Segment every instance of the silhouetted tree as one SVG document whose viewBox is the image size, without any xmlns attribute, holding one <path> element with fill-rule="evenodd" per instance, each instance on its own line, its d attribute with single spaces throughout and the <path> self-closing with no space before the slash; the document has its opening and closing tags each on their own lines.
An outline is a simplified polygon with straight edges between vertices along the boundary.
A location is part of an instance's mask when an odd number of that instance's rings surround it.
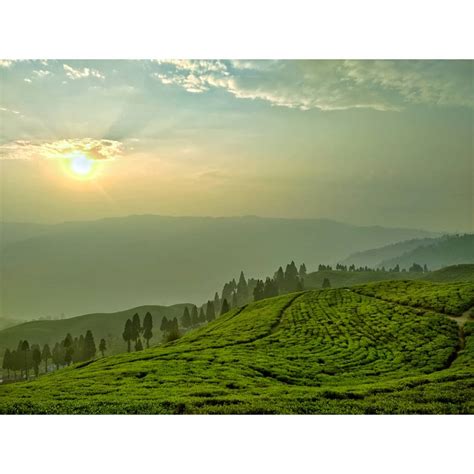
<svg viewBox="0 0 474 474">
<path fill-rule="evenodd" d="M 220 313 L 221 315 L 229 311 L 230 309 L 229 305 L 227 301 L 227 299 L 224 299 L 222 303 L 221 311 Z"/>
<path fill-rule="evenodd" d="M 216 291 L 214 298 L 214 304 L 215 312 L 218 313 L 220 312 L 221 302 L 221 301 L 217 292 Z"/>
<path fill-rule="evenodd" d="M 150 312 L 147 312 L 144 318 L 143 323 L 143 336 L 146 341 L 146 344 L 148 348 L 149 346 L 149 340 L 152 338 L 153 334 L 152 330 L 153 328 L 153 321 L 152 316 Z"/>
<path fill-rule="evenodd" d="M 257 280 L 257 282 L 253 292 L 254 301 L 258 301 L 264 298 L 264 288 L 265 286 L 262 280 Z"/>
<path fill-rule="evenodd" d="M 48 344 L 46 344 L 43 346 L 42 355 L 42 360 L 44 361 L 45 365 L 45 373 L 49 372 L 48 371 L 48 361 L 52 356 L 50 348 Z"/>
<path fill-rule="evenodd" d="M 91 330 L 87 330 L 84 340 L 84 356 L 85 360 L 88 360 L 94 358 L 96 353 L 96 347 L 94 339 Z"/>
<path fill-rule="evenodd" d="M 24 357 L 24 367 L 26 374 L 26 379 L 28 379 L 28 354 L 30 350 L 29 344 L 27 340 L 23 340 L 21 345 L 21 349 L 23 353 Z"/>
<path fill-rule="evenodd" d="M 181 319 L 181 323 L 184 328 L 187 328 L 191 326 L 191 318 L 188 307 L 185 307 L 184 310 L 183 315 Z"/>
<path fill-rule="evenodd" d="M 238 301 L 237 294 L 238 293 L 234 292 L 232 294 L 232 307 L 234 308 L 239 306 Z"/>
<path fill-rule="evenodd" d="M 299 271 L 299 275 L 300 279 L 302 279 L 306 278 L 307 274 L 307 271 L 306 266 L 303 262 L 300 266 Z"/>
<path fill-rule="evenodd" d="M 3 361 L 2 365 L 2 369 L 7 371 L 8 377 L 9 380 L 10 378 L 10 371 L 12 367 L 12 356 L 10 350 L 7 348 L 4 353 Z"/>
<path fill-rule="evenodd" d="M 39 346 L 35 345 L 32 350 L 32 359 L 35 376 L 38 377 L 39 375 L 39 367 L 42 359 L 41 358 L 41 352 Z"/>
<path fill-rule="evenodd" d="M 331 286 L 331 284 L 329 278 L 324 278 L 322 285 L 322 288 L 325 289 L 330 288 Z"/>
<path fill-rule="evenodd" d="M 420 267 L 422 266 L 416 263 L 412 263 L 414 264 L 409 268 L 409 272 L 423 272 L 423 267 Z"/>
<path fill-rule="evenodd" d="M 52 360 L 53 364 L 55 364 L 57 370 L 58 370 L 60 365 L 62 365 L 61 347 L 59 343 L 56 343 L 53 349 L 52 354 Z"/>
<path fill-rule="evenodd" d="M 138 314 L 139 313 L 135 313 L 133 317 L 132 324 L 132 330 L 131 339 L 135 341 L 135 343 L 138 339 L 140 335 L 142 330 L 141 325 L 140 318 Z"/>
<path fill-rule="evenodd" d="M 206 312 L 206 321 L 209 322 L 214 320 L 215 318 L 215 313 L 214 304 L 212 301 L 208 301 L 207 303 Z"/>
<path fill-rule="evenodd" d="M 206 317 L 203 306 L 202 308 L 201 306 L 199 314 L 199 319 L 200 323 L 205 323 L 206 321 Z"/>
<path fill-rule="evenodd" d="M 263 298 L 270 298 L 276 296 L 278 296 L 279 292 L 279 290 L 276 282 L 270 278 L 268 277 L 267 276 L 264 286 L 263 294 Z"/>
<path fill-rule="evenodd" d="M 139 337 L 135 344 L 135 351 L 141 351 L 143 350 L 143 346 L 140 338 Z"/>
<path fill-rule="evenodd" d="M 166 332 L 168 329 L 169 321 L 168 323 L 168 318 L 165 316 L 164 315 L 161 321 L 160 328 L 161 333 L 162 332 Z"/>
<path fill-rule="evenodd" d="M 199 317 L 197 308 L 194 304 L 191 311 L 191 322 L 192 326 L 199 324 Z"/>
<path fill-rule="evenodd" d="M 107 347 L 105 339 L 102 338 L 100 341 L 99 346 L 99 351 L 101 352 L 102 356 L 103 358 L 104 356 L 104 354 L 107 349 Z"/>
<path fill-rule="evenodd" d="M 249 297 L 247 281 L 246 280 L 243 271 L 241 271 L 241 272 L 237 286 L 237 298 L 238 306 L 244 305 L 244 304 L 248 303 Z"/>
<path fill-rule="evenodd" d="M 127 342 L 127 349 L 129 353 L 131 350 L 131 344 L 133 332 L 133 324 L 131 319 L 127 319 L 124 330 L 122 335 L 123 339 Z"/>
</svg>

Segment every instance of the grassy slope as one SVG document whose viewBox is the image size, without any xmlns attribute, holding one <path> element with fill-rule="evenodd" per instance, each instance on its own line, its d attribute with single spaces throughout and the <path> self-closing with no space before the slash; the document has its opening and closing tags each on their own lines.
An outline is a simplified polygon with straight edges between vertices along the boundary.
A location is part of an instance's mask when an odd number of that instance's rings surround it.
<svg viewBox="0 0 474 474">
<path fill-rule="evenodd" d="M 455 265 L 443 268 L 423 276 L 423 280 L 435 282 L 446 282 L 463 281 L 474 282 L 474 264 L 462 264 L 458 265 Z"/>
<path fill-rule="evenodd" d="M 106 338 L 111 353 L 125 350 L 121 336 L 125 322 L 137 312 L 142 320 L 147 311 L 151 313 L 153 318 L 155 335 L 158 336 L 158 330 L 163 316 L 180 318 L 186 304 L 179 304 L 167 307 L 152 305 L 138 307 L 114 313 L 94 313 L 61 320 L 44 320 L 32 321 L 15 326 L 0 330 L 0 355 L 3 356 L 5 348 L 16 349 L 19 340 L 26 339 L 31 344 L 53 344 L 63 339 L 68 332 L 74 337 L 84 333 L 89 329 L 93 332 L 97 344 L 100 338 Z M 151 343 L 158 341 L 156 336 Z"/>
<path fill-rule="evenodd" d="M 239 310 L 233 310 L 206 326 L 190 333 L 177 341 L 137 353 L 123 354 L 73 366 L 33 381 L 0 386 L 0 412 L 11 413 L 333 413 L 474 413 L 474 323 L 465 325 L 465 349 L 459 350 L 459 329 L 457 323 L 434 311 L 382 300 L 386 298 L 394 299 L 391 284 L 381 283 L 368 289 L 377 292 L 377 298 L 346 289 L 319 290 L 281 296 L 251 304 Z M 461 291 L 457 285 L 426 284 L 421 288 L 415 285 L 411 294 L 426 301 L 436 301 L 434 294 L 440 291 L 459 307 L 474 304 L 471 291 Z"/>
</svg>

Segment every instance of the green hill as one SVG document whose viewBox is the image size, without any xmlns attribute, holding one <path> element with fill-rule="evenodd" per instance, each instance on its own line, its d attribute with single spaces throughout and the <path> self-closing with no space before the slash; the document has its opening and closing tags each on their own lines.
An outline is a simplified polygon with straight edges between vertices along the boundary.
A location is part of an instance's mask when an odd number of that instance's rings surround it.
<svg viewBox="0 0 474 474">
<path fill-rule="evenodd" d="M 474 284 L 464 283 L 446 285 L 426 282 L 383 282 L 354 289 L 331 289 L 294 293 L 260 301 L 232 310 L 206 326 L 187 334 L 177 341 L 138 352 L 119 355 L 77 364 L 33 381 L 0 385 L 0 413 L 469 413 L 474 414 L 474 324 L 441 314 L 437 296 L 442 295 L 457 312 L 474 305 Z M 398 286 L 403 283 L 404 301 L 397 301 Z"/>
<path fill-rule="evenodd" d="M 147 311 L 152 314 L 154 330 L 154 336 L 150 342 L 155 343 L 160 340 L 161 336 L 159 329 L 163 316 L 180 318 L 183 313 L 185 305 L 191 308 L 192 305 L 184 304 L 179 304 L 167 307 L 152 305 L 138 307 L 114 313 L 97 313 L 84 315 L 71 318 L 56 320 L 42 320 L 32 321 L 0 330 L 0 356 L 2 356 L 6 348 L 16 349 L 19 340 L 28 340 L 30 344 L 51 345 L 63 339 L 68 332 L 74 337 L 83 334 L 90 328 L 97 342 L 102 338 L 106 339 L 110 354 L 124 351 L 125 344 L 121 337 L 125 322 L 129 318 L 138 313 L 142 320 Z"/>
<path fill-rule="evenodd" d="M 474 282 L 474 264 L 461 264 L 447 267 L 429 273 L 423 276 L 423 280 L 435 282 L 446 282 L 465 281 Z"/>
</svg>

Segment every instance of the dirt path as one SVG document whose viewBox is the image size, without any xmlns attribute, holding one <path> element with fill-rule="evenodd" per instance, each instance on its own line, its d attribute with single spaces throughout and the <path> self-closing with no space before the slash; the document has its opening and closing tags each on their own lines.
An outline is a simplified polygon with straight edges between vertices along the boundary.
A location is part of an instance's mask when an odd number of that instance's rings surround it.
<svg viewBox="0 0 474 474">
<path fill-rule="evenodd" d="M 459 324 L 459 326 L 463 327 L 465 323 L 469 321 L 473 321 L 474 323 L 474 319 L 472 315 L 474 314 L 474 306 L 466 311 L 460 316 L 453 316 L 445 315 L 450 319 L 451 319 L 455 321 Z"/>
</svg>

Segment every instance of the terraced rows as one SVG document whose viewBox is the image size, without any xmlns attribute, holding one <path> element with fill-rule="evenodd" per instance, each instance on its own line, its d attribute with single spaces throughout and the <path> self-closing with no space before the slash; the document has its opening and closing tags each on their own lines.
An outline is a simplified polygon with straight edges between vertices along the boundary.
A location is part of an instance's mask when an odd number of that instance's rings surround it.
<svg viewBox="0 0 474 474">
<path fill-rule="evenodd" d="M 353 291 L 341 289 L 323 290 L 291 294 L 257 302 L 229 312 L 212 323 L 171 343 L 144 351 L 105 358 L 83 365 L 72 366 L 31 382 L 0 386 L 0 412 L 9 413 L 322 413 L 474 413 L 474 323 L 465 324 L 465 347 L 461 349 L 457 322 L 433 311 L 417 308 L 380 299 L 390 293 L 387 288 L 371 288 Z M 470 303 L 470 289 L 461 285 L 442 289 L 460 307 Z M 433 308 L 437 300 L 423 297 Z"/>
</svg>

